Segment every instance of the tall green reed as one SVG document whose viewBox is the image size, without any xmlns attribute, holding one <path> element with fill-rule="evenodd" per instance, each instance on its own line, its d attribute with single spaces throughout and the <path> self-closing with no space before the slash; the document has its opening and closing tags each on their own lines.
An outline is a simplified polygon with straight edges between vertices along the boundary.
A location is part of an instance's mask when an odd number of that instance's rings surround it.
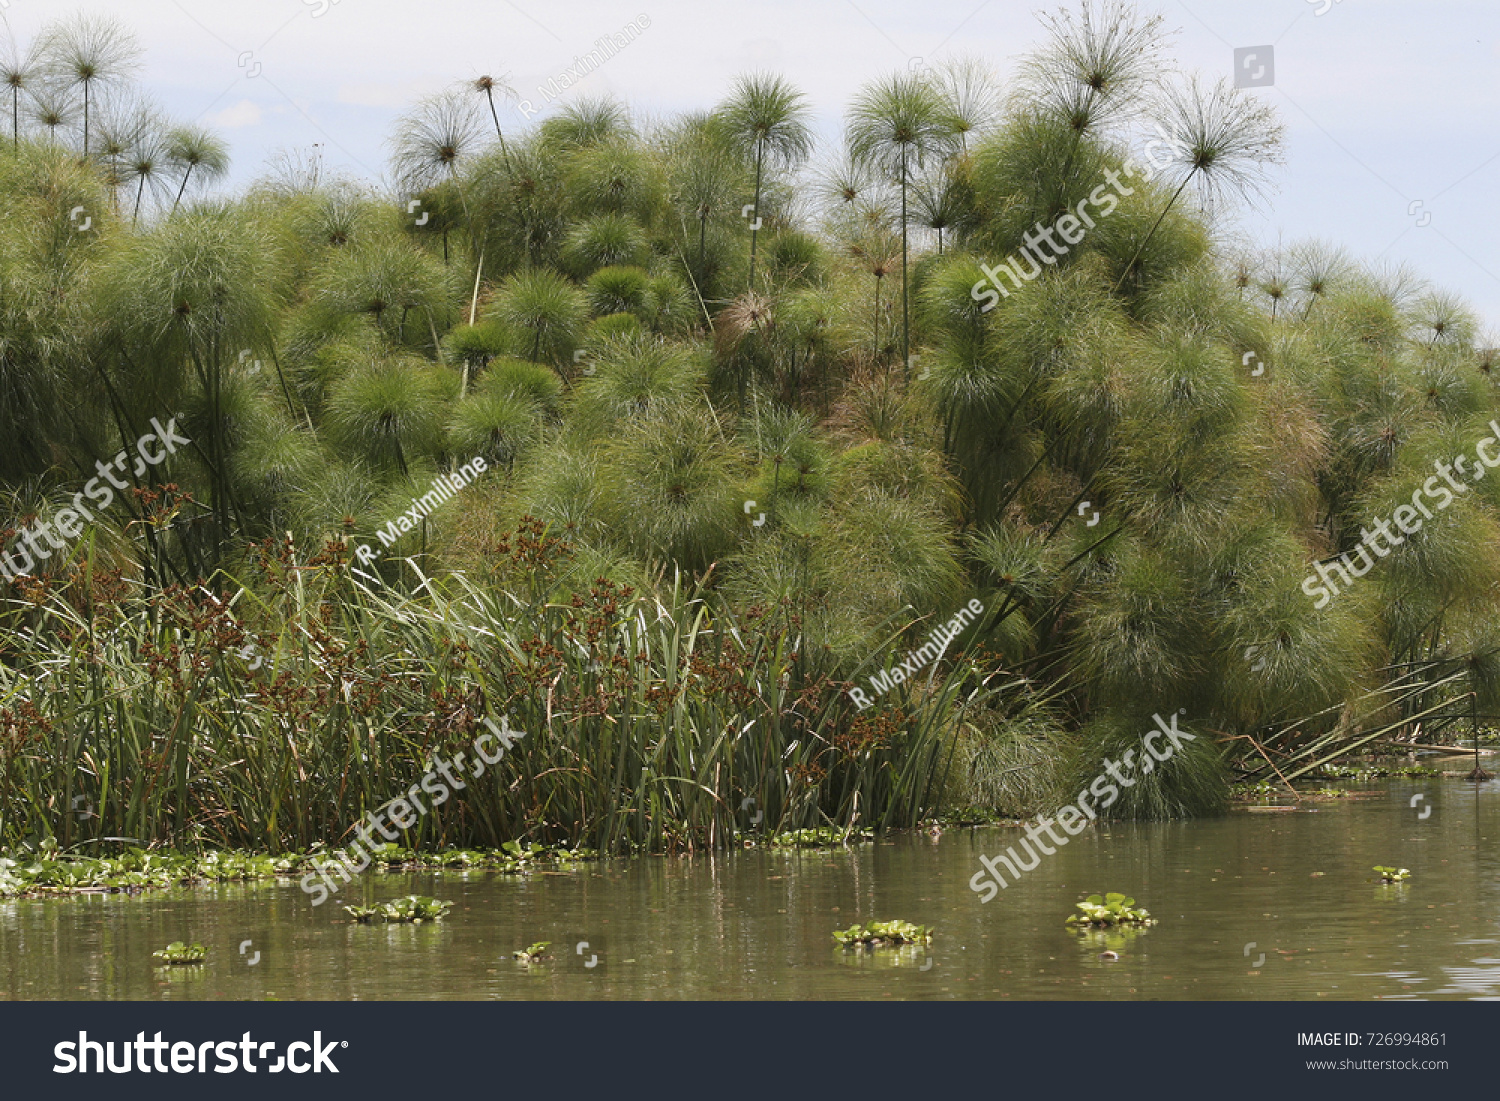
<svg viewBox="0 0 1500 1101">
<path fill-rule="evenodd" d="M 856 712 L 831 657 L 804 643 L 795 614 L 772 606 L 733 612 L 678 579 L 655 595 L 580 576 L 568 545 L 531 520 L 487 548 L 481 570 L 431 577 L 414 561 L 381 564 L 381 576 L 351 566 L 348 546 L 336 541 L 311 551 L 284 541 L 260 545 L 245 579 L 219 575 L 213 585 L 148 591 L 119 573 L 98 572 L 81 556 L 69 574 L 30 584 L 0 620 L 0 843 L 52 837 L 65 846 L 114 838 L 175 847 L 251 847 L 274 851 L 345 843 L 364 814 L 405 793 L 440 758 L 451 759 L 501 716 L 527 735 L 497 766 L 418 820 L 401 841 L 409 847 L 492 846 L 513 839 L 579 844 L 605 852 L 701 850 L 732 845 L 738 832 L 821 826 L 896 828 L 914 825 L 936 809 L 953 730 L 984 690 L 963 670 L 865 715 Z"/>
</svg>

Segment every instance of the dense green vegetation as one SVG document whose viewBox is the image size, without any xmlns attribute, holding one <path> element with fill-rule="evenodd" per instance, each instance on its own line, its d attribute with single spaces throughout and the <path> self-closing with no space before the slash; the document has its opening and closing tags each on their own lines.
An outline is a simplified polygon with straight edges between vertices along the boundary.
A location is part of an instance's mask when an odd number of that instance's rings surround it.
<svg viewBox="0 0 1500 1101">
<path fill-rule="evenodd" d="M 1353 748 L 1491 719 L 1500 680 L 1492 607 L 1500 570 L 1500 476 L 1480 481 L 1323 608 L 1301 586 L 1317 562 L 1357 548 L 1364 525 L 1394 514 L 1442 461 L 1472 452 L 1500 411 L 1490 350 L 1463 305 L 1402 273 L 1367 270 L 1321 244 L 1246 256 L 1203 211 L 1258 197 L 1279 154 L 1279 126 L 1255 100 L 1172 73 L 1161 24 L 1109 3 L 1049 19 L 1049 43 L 1006 88 L 977 60 L 876 79 L 851 104 L 846 150 L 815 150 L 805 100 L 780 77 L 747 75 L 711 110 L 645 125 L 616 101 L 575 99 L 530 129 L 503 132 L 490 77 L 417 104 L 393 134 L 394 194 L 289 159 L 235 199 L 194 198 L 226 165 L 217 138 L 162 122 L 129 85 L 130 39 L 107 24 L 73 21 L 0 64 L 13 109 L 0 156 L 0 406 L 7 568 L 0 614 L 0 841 L 110 842 L 285 851 L 344 844 L 352 828 L 502 716 L 526 736 L 496 770 L 401 833 L 410 848 L 580 843 L 603 852 L 721 847 L 748 833 L 911 826 L 944 809 L 1047 810 L 1174 709 L 1197 738 L 1133 788 L 1111 813 L 1160 817 L 1220 810 L 1232 779 L 1294 779 Z M 1172 138 L 1172 161 L 1027 282 L 983 308 L 987 275 L 1130 165 L 1151 126 Z M 938 659 L 861 710 L 845 690 L 892 669 L 971 598 L 985 611 Z M 187 442 L 157 465 L 123 462 L 111 507 L 79 512 L 80 496 L 116 454 L 173 419 Z M 478 456 L 490 472 L 426 514 L 413 501 Z"/>
</svg>

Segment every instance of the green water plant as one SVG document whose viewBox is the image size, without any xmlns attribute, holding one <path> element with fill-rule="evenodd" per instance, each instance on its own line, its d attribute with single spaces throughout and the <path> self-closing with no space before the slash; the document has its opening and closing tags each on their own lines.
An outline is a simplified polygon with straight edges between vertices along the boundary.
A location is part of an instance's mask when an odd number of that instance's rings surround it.
<svg viewBox="0 0 1500 1101">
<path fill-rule="evenodd" d="M 856 842 L 873 840 L 874 831 L 827 826 L 782 831 L 775 834 L 763 844 L 768 848 L 831 848 Z"/>
<path fill-rule="evenodd" d="M 1095 894 L 1076 904 L 1081 913 L 1068 916 L 1066 925 L 1081 929 L 1122 926 L 1148 926 L 1156 923 L 1144 908 L 1135 907 L 1135 900 L 1123 894 L 1112 892 L 1102 896 Z"/>
<path fill-rule="evenodd" d="M 1373 868 L 1383 883 L 1390 884 L 1398 883 L 1409 879 L 1411 874 L 1408 869 L 1383 866 L 1374 866 Z"/>
<path fill-rule="evenodd" d="M 721 111 L 725 132 L 743 149 L 747 146 L 753 149 L 755 170 L 754 196 L 748 212 L 758 216 L 751 224 L 751 242 L 747 287 L 753 289 L 764 177 L 767 167 L 774 171 L 794 168 L 808 157 L 812 149 L 812 132 L 807 121 L 810 113 L 803 94 L 781 77 L 770 74 L 754 74 L 739 77 Z"/>
<path fill-rule="evenodd" d="M 624 103 L 581 99 L 526 134 L 502 135 L 489 76 L 404 114 L 392 139 L 394 193 L 323 175 L 317 158 L 290 157 L 242 194 L 190 202 L 223 164 L 219 142 L 195 126 L 174 129 L 124 92 L 123 32 L 75 25 L 0 63 L 13 142 L 0 145 L 0 439 L 0 529 L 26 533 L 0 571 L 0 847 L 0 894 L 129 889 L 194 879 L 186 864 L 106 865 L 124 837 L 154 853 L 241 849 L 277 855 L 347 842 L 352 825 L 479 735 L 486 712 L 507 708 L 525 749 L 390 840 L 461 866 L 508 838 L 615 853 L 705 851 L 791 829 L 908 828 L 965 803 L 1024 818 L 1095 782 L 1102 762 L 1137 752 L 1157 710 L 1180 716 L 1192 735 L 1089 815 L 1157 820 L 1222 813 L 1230 780 L 1297 785 L 1332 762 L 1479 731 L 1500 700 L 1500 637 L 1486 613 L 1500 576 L 1500 478 L 1477 481 L 1351 592 L 1301 586 L 1358 568 L 1364 517 L 1397 514 L 1438 463 L 1473 447 L 1500 406 L 1492 348 L 1467 310 L 1400 273 L 1362 272 L 1321 246 L 1240 262 L 1190 197 L 1251 196 L 1280 157 L 1280 128 L 1263 104 L 1228 87 L 1166 83 L 1165 25 L 1119 0 L 1089 1 L 1082 16 L 1049 16 L 1050 42 L 1017 69 L 1019 96 L 998 101 L 982 62 L 865 83 L 849 106 L 845 154 L 811 190 L 799 172 L 814 139 L 809 101 L 778 76 L 743 76 L 719 108 L 635 126 Z M 971 593 L 985 618 L 868 708 L 849 689 L 885 676 Z M 1159 120 L 1171 165 L 1101 206 L 1088 193 Z M 442 468 L 483 454 L 496 468 L 453 500 L 425 495 Z M 148 428 L 172 458 L 91 480 L 101 457 L 149 445 Z M 1069 240 L 1045 260 L 1023 245 L 1039 224 Z"/>
<path fill-rule="evenodd" d="M 1230 793 L 1232 799 L 1254 799 L 1281 796 L 1285 796 L 1288 790 L 1285 785 L 1272 781 L 1261 781 L 1253 783 L 1238 783 L 1231 786 Z"/>
<path fill-rule="evenodd" d="M 878 830 L 909 827 L 931 815 L 946 764 L 944 735 L 985 692 L 962 670 L 901 709 L 859 715 L 828 652 L 811 645 L 779 607 L 738 612 L 678 574 L 647 594 L 600 576 L 587 549 L 566 544 L 539 522 L 522 520 L 520 529 L 491 538 L 475 571 L 430 578 L 412 595 L 401 589 L 416 568 L 392 562 L 387 585 L 353 572 L 346 548 L 261 547 L 254 556 L 259 584 L 223 598 L 201 591 L 148 592 L 127 582 L 92 604 L 93 628 L 62 592 L 41 593 L 24 613 L 38 628 L 0 634 L 15 650 L 0 668 L 0 845 L 55 834 L 60 850 L 122 837 L 181 848 L 302 850 L 345 834 L 360 805 L 376 806 L 410 786 L 428 752 L 471 744 L 479 727 L 474 700 L 506 700 L 515 729 L 549 733 L 506 759 L 504 784 L 474 786 L 406 832 L 396 850 L 371 853 L 381 869 L 413 852 L 500 848 L 507 871 L 541 863 L 540 845 L 609 853 L 695 850 L 728 844 L 749 819 L 738 808 L 752 797 L 776 830 L 833 826 L 832 845 L 852 826 Z M 103 868 L 13 855 L 18 866 L 0 868 L 0 894 L 96 879 Z M 207 663 L 190 682 L 171 661 L 172 644 Z M 140 799 L 123 798 L 114 776 L 150 778 Z M 84 719 L 101 692 L 109 694 L 108 724 Z M 261 669 L 245 658 L 251 603 Z M 66 681 L 41 689 L 31 670 L 54 667 Z M 91 637 L 107 639 L 103 666 L 87 664 Z M 152 738 L 172 729 L 175 749 L 164 758 Z M 328 707 L 345 693 L 368 705 Z M 534 650 L 547 656 L 539 665 L 516 658 Z M 407 655 L 392 665 L 360 655 Z M 546 688 L 561 675 L 550 709 Z M 268 667 L 282 680 L 268 692 Z M 299 775 L 296 760 L 319 762 Z"/>
<path fill-rule="evenodd" d="M 181 941 L 174 941 L 164 948 L 153 953 L 153 957 L 161 961 L 163 966 L 173 966 L 201 964 L 206 957 L 206 948 L 198 944 L 189 945 Z"/>
<path fill-rule="evenodd" d="M 301 867 L 303 858 L 292 853 L 275 856 L 238 851 L 211 851 L 196 855 L 167 852 L 148 852 L 132 846 L 117 856 L 92 857 L 63 852 L 51 837 L 41 842 L 33 853 L 20 850 L 11 855 L 0 855 L 0 898 L 57 893 L 134 892 L 207 882 L 245 881 L 291 875 Z"/>
<path fill-rule="evenodd" d="M 359 923 L 366 924 L 378 921 L 390 923 L 406 923 L 419 924 L 425 921 L 437 921 L 442 919 L 453 905 L 451 901 L 439 901 L 434 898 L 410 895 L 368 907 L 351 906 L 347 905 L 343 907 Z"/>
<path fill-rule="evenodd" d="M 845 948 L 867 949 L 892 946 L 915 945 L 925 945 L 931 942 L 933 931 L 930 927 L 917 925 L 901 920 L 873 921 L 866 925 L 856 924 L 846 930 L 836 931 L 832 934 L 835 941 Z"/>
<path fill-rule="evenodd" d="M 527 965 L 540 962 L 549 961 L 553 958 L 549 950 L 552 942 L 542 941 L 533 944 L 524 949 L 518 950 L 513 953 L 513 957 L 520 962 Z"/>
<path fill-rule="evenodd" d="M 1366 782 L 1387 777 L 1437 777 L 1441 775 L 1441 770 L 1419 765 L 1390 766 L 1377 764 L 1353 765 L 1325 764 L 1320 771 L 1327 777 L 1347 779 L 1357 782 Z"/>
<path fill-rule="evenodd" d="M 232 850 L 213 850 L 198 854 L 158 851 L 148 852 L 132 846 L 116 856 L 91 857 L 62 851 L 54 839 L 45 839 L 32 854 L 21 850 L 0 857 L 0 898 L 54 894 L 134 892 L 214 882 L 233 882 L 295 877 L 307 870 L 316 854 L 285 853 L 274 855 Z M 451 849 L 423 852 L 388 843 L 373 850 L 372 867 L 378 871 L 409 871 L 434 868 L 477 867 L 509 874 L 525 873 L 541 866 L 566 866 L 596 857 L 592 849 L 572 849 L 529 842 L 508 841 L 493 849 Z"/>
</svg>

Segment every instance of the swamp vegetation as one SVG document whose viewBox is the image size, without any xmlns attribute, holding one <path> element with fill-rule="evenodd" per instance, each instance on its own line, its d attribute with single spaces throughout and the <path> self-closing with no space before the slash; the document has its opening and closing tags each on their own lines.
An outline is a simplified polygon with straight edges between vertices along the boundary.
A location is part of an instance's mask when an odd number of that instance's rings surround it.
<svg viewBox="0 0 1500 1101">
<path fill-rule="evenodd" d="M 1055 807 L 1171 710 L 1197 738 L 1134 786 L 1109 813 L 1159 819 L 1221 812 L 1234 780 L 1288 786 L 1353 750 L 1470 738 L 1497 712 L 1500 475 L 1481 480 L 1321 609 L 1301 581 L 1412 496 L 1438 462 L 1471 451 L 1500 413 L 1493 349 L 1465 305 L 1404 272 L 1368 268 L 1320 242 L 1264 253 L 1236 247 L 1225 214 L 1262 196 L 1279 157 L 1280 125 L 1257 100 L 1176 73 L 1162 22 L 1115 3 L 1049 17 L 1047 43 L 1007 85 L 972 58 L 873 80 L 851 103 L 844 149 L 816 149 L 808 103 L 780 77 L 748 74 L 704 111 L 648 122 L 620 102 L 576 97 L 534 126 L 490 105 L 504 83 L 487 77 L 414 105 L 392 135 L 393 186 L 329 177 L 316 159 L 290 154 L 236 197 L 201 197 L 228 161 L 217 137 L 167 123 L 131 83 L 130 36 L 109 24 L 69 21 L 0 63 L 10 103 L 0 165 L 0 526 L 11 555 L 31 532 L 32 564 L 0 579 L 0 846 L 44 851 L 251 850 L 277 857 L 345 843 L 352 827 L 503 716 L 526 737 L 497 768 L 400 832 L 406 850 L 581 846 L 602 854 L 718 849 L 756 838 L 913 827 L 946 811 L 1015 816 Z M 973 288 L 1126 164 L 1158 125 L 1178 157 L 1033 278 L 985 310 Z M 79 520 L 76 497 L 102 464 L 172 418 L 191 446 L 130 472 L 114 506 Z M 859 709 L 847 689 L 883 672 L 972 598 L 985 612 L 930 667 Z M 448 501 L 395 525 L 442 475 L 481 456 L 491 471 Z M 57 64 L 66 43 L 94 50 L 109 81 L 71 79 Z"/>
</svg>

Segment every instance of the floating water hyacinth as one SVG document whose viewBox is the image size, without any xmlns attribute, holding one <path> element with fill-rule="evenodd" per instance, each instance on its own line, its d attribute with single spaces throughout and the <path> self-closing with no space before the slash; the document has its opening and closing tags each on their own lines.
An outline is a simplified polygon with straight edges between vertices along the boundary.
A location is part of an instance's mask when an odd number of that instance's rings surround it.
<svg viewBox="0 0 1500 1101">
<path fill-rule="evenodd" d="M 846 930 L 833 932 L 833 938 L 842 946 L 862 949 L 909 945 L 925 945 L 931 942 L 933 931 L 930 927 L 917 925 L 901 920 L 873 921 L 866 925 L 856 924 Z"/>
<path fill-rule="evenodd" d="M 424 921 L 437 921 L 442 919 L 453 905 L 451 901 L 441 901 L 428 897 L 412 895 L 368 907 L 344 906 L 344 910 L 351 914 L 357 922 L 364 924 L 373 922 L 404 923 L 418 924 Z"/>
<path fill-rule="evenodd" d="M 1068 916 L 1066 924 L 1079 929 L 1128 925 L 1148 926 L 1156 923 L 1147 910 L 1134 907 L 1135 900 L 1123 894 L 1111 892 L 1102 896 L 1095 894 L 1076 904 L 1082 913 Z"/>
<path fill-rule="evenodd" d="M 206 950 L 204 946 L 197 944 L 189 945 L 180 941 L 170 943 L 165 949 L 154 952 L 153 957 L 161 961 L 162 965 L 170 966 L 179 965 L 190 965 L 202 963 L 206 957 Z"/>
</svg>

